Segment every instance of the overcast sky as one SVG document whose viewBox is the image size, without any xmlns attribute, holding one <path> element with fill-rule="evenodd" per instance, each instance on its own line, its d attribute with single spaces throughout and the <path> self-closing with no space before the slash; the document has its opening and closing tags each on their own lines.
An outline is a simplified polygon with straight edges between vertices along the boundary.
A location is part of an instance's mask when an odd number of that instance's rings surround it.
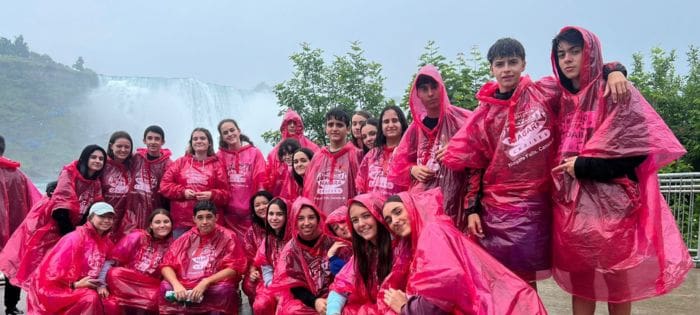
<svg viewBox="0 0 700 315">
<path fill-rule="evenodd" d="M 382 64 L 388 96 L 400 96 L 416 68 L 417 60 L 428 40 L 435 40 L 448 58 L 453 59 L 458 52 L 468 52 L 473 45 L 479 45 L 483 53 L 499 37 L 515 37 L 524 44 L 527 52 L 528 71 L 534 78 L 551 73 L 549 50 L 550 40 L 564 25 L 580 25 L 596 33 L 602 40 L 605 60 L 620 60 L 629 66 L 633 52 L 648 52 L 652 46 L 678 50 L 681 70 L 685 69 L 685 55 L 688 45 L 700 46 L 699 0 L 633 1 L 619 0 L 559 1 L 436 1 L 331 1 L 290 0 L 280 1 L 33 1 L 20 1 L 6 1 L 0 5 L 0 36 L 11 38 L 22 34 L 32 50 L 50 55 L 57 61 L 70 65 L 79 56 L 83 56 L 87 66 L 102 74 L 112 75 L 197 78 L 203 81 L 248 89 L 262 82 L 272 85 L 288 78 L 293 70 L 287 56 L 299 50 L 299 42 L 309 42 L 315 48 L 322 48 L 329 57 L 347 52 L 351 40 L 361 41 L 367 57 Z"/>
</svg>

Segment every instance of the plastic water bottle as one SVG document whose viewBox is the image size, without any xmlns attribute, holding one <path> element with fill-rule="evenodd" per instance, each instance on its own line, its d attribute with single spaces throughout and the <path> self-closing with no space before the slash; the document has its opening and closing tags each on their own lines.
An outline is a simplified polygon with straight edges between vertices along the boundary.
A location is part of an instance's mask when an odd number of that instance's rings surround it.
<svg viewBox="0 0 700 315">
<path fill-rule="evenodd" d="M 169 290 L 165 292 L 165 299 L 170 302 L 175 302 L 177 301 L 176 296 L 174 290 Z"/>
</svg>

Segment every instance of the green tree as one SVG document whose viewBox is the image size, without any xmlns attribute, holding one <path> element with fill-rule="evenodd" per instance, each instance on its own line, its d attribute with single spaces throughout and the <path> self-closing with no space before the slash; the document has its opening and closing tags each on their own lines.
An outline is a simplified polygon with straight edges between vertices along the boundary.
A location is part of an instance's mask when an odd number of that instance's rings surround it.
<svg viewBox="0 0 700 315">
<path fill-rule="evenodd" d="M 330 76 L 333 83 L 331 86 L 330 97 L 338 105 L 350 110 L 362 109 L 370 112 L 374 115 L 378 115 L 385 104 L 384 95 L 384 78 L 381 74 L 382 67 L 379 63 L 367 60 L 364 56 L 364 51 L 357 40 L 351 43 L 350 51 L 342 56 L 336 56 L 334 61 L 330 68 Z"/>
<path fill-rule="evenodd" d="M 24 40 L 22 35 L 16 36 L 13 44 L 14 48 L 14 55 L 22 57 L 29 57 L 30 54 L 28 45 L 27 44 Z"/>
<path fill-rule="evenodd" d="M 83 60 L 82 56 L 79 56 L 75 63 L 74 63 L 72 67 L 77 70 L 79 71 L 83 71 L 85 70 L 84 65 L 84 58 Z"/>
</svg>

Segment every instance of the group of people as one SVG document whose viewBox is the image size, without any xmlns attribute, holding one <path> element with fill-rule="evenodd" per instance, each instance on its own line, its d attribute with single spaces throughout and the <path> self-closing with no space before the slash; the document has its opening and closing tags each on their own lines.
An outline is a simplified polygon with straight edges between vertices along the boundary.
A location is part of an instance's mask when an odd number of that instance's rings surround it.
<svg viewBox="0 0 700 315">
<path fill-rule="evenodd" d="M 573 314 L 593 314 L 596 301 L 607 301 L 610 314 L 630 314 L 632 301 L 665 294 L 683 282 L 691 264 L 690 256 L 658 187 L 657 170 L 686 153 L 674 135 L 636 89 L 626 82 L 623 65 L 603 64 L 601 44 L 593 33 L 578 27 L 564 27 L 552 42 L 553 75 L 534 82 L 525 74 L 525 50 L 517 40 L 503 37 L 491 45 L 487 56 L 495 81 L 486 83 L 476 95 L 480 105 L 473 112 L 451 105 L 439 70 L 428 64 L 417 72 L 409 96 L 411 125 L 399 106 L 387 106 L 376 119 L 362 110 L 351 115 L 338 107 L 326 113 L 324 126 L 329 145 L 322 147 L 305 137 L 302 118 L 291 109 L 286 112 L 280 130 L 282 139 L 265 158 L 231 118 L 218 123 L 218 152 L 211 132 L 203 127 L 192 130 L 186 154 L 172 162 L 162 127 L 149 126 L 143 134 L 144 147 L 133 153 L 134 144 L 128 132 L 113 132 L 106 151 L 98 145 L 87 145 L 77 160 L 67 165 L 43 197 L 18 169 L 20 164 L 0 156 L 0 270 L 6 277 L 6 314 L 21 314 L 16 306 L 21 288 L 27 292 L 27 311 L 33 314 L 238 314 L 242 290 L 256 314 L 547 314 L 537 292 L 536 281 L 553 276 L 561 288 L 572 294 Z"/>
</svg>

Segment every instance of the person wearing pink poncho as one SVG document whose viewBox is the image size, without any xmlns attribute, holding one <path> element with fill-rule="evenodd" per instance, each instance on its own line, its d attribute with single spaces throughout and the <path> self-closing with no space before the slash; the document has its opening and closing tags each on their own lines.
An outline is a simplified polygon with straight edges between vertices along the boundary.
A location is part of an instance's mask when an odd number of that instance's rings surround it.
<svg viewBox="0 0 700 315">
<path fill-rule="evenodd" d="M 322 148 L 313 158 L 306 171 L 302 196 L 311 199 L 326 216 L 334 210 L 346 204 L 348 200 L 356 195 L 355 179 L 359 165 L 362 151 L 347 141 L 349 118 L 347 113 L 342 108 L 333 108 L 326 115 L 326 124 L 325 131 L 330 141 L 329 146 Z"/>
<path fill-rule="evenodd" d="M 243 280 L 242 290 L 247 297 L 251 308 L 254 301 L 260 273 L 260 270 L 253 264 L 257 251 L 264 241 L 266 230 L 266 219 L 268 204 L 273 198 L 272 194 L 264 190 L 256 192 L 251 198 L 250 203 L 250 209 L 252 220 L 252 225 L 246 232 L 243 237 L 243 245 L 247 261 L 245 278 Z"/>
<path fill-rule="evenodd" d="M 456 229 L 449 218 L 441 214 L 442 192 L 438 188 L 417 194 L 404 192 L 389 198 L 383 207 L 382 212 L 385 222 L 396 236 L 410 243 L 411 257 L 408 267 L 400 265 L 405 270 L 395 269 L 391 273 L 406 274 L 405 291 L 389 281 L 381 299 L 380 310 L 388 306 L 392 312 L 407 314 L 547 314 L 535 290 L 491 256 L 477 244 Z"/>
<path fill-rule="evenodd" d="M 280 259 L 275 267 L 272 283 L 269 288 L 279 299 L 277 310 L 277 315 L 294 314 L 316 314 L 325 312 L 329 286 L 333 280 L 333 276 L 328 268 L 328 260 L 327 253 L 334 241 L 331 237 L 322 232 L 325 221 L 325 214 L 308 199 L 300 196 L 294 203 L 289 217 L 292 237 L 282 251 Z"/>
<path fill-rule="evenodd" d="M 108 235 L 113 225 L 115 213 L 112 206 L 104 202 L 97 202 L 90 207 L 88 222 L 81 226 L 61 239 L 46 255 L 39 266 L 38 271 L 31 279 L 31 286 L 27 297 L 29 314 L 44 314 L 51 315 L 55 314 L 76 315 L 80 314 L 95 315 L 106 314 L 101 300 L 107 296 L 97 289 L 102 284 L 98 278 L 108 253 L 114 245 Z"/>
<path fill-rule="evenodd" d="M 286 200 L 294 200 L 303 193 L 304 179 L 308 167 L 314 156 L 314 152 L 310 149 L 301 147 L 293 153 L 292 158 L 291 180 L 285 181 L 279 197 L 284 198 Z"/>
<path fill-rule="evenodd" d="M 101 188 L 99 177 L 104 166 L 106 153 L 99 145 L 88 145 L 82 151 L 79 159 L 65 166 L 58 178 L 57 186 L 49 199 L 44 199 L 33 206 L 30 212 L 10 238 L 5 248 L 0 255 L 0 269 L 13 285 L 18 286 L 25 290 L 30 290 L 30 282 L 44 256 L 59 240 L 64 235 L 72 231 L 84 222 L 91 204 L 102 199 Z"/>
<path fill-rule="evenodd" d="M 134 181 L 132 205 L 125 215 L 123 222 L 131 226 L 121 229 L 128 232 L 131 228 L 146 229 L 149 227 L 148 217 L 155 209 L 162 208 L 169 209 L 169 202 L 162 195 L 159 191 L 161 180 L 170 164 L 172 164 L 171 155 L 171 151 L 162 147 L 165 142 L 165 138 L 163 128 L 155 125 L 145 128 L 143 141 L 146 146 L 145 148 L 138 148 L 131 160 L 131 165 L 134 175 Z"/>
<path fill-rule="evenodd" d="M 470 171 L 466 170 L 454 171 L 440 164 L 436 158 L 437 151 L 464 125 L 471 114 L 470 111 L 451 105 L 442 79 L 438 69 L 431 65 L 426 65 L 420 69 L 411 88 L 409 103 L 412 116 L 414 120 L 409 127 L 395 151 L 388 179 L 394 183 L 404 187 L 408 187 L 412 191 L 421 191 L 436 187 L 442 187 L 445 195 L 445 211 L 459 229 L 466 230 L 467 222 L 466 210 L 476 195 L 474 180 L 478 181 L 478 176 L 470 176 Z M 465 198 L 468 192 L 474 195 Z"/>
<path fill-rule="evenodd" d="M 199 202 L 194 206 L 194 215 L 193 220 L 197 225 L 173 242 L 165 256 L 160 267 L 164 280 L 160 285 L 159 310 L 160 314 L 199 314 L 207 312 L 220 312 L 226 314 L 238 314 L 240 299 L 238 288 L 241 277 L 245 270 L 246 260 L 242 246 L 238 241 L 235 233 L 217 224 L 218 215 L 215 204 L 207 199 Z M 168 291 L 173 291 L 175 301 L 169 301 L 164 297 Z"/>
<path fill-rule="evenodd" d="M 161 181 L 160 191 L 166 198 L 170 199 L 170 210 L 173 220 L 174 231 L 173 236 L 177 238 L 194 225 L 192 218 L 192 210 L 197 201 L 204 200 L 210 200 L 220 207 L 224 207 L 229 201 L 229 187 L 225 171 L 220 160 L 215 154 L 213 148 L 213 139 L 210 132 L 204 128 L 195 128 L 191 134 L 186 155 L 178 159 L 168 167 Z"/>
<path fill-rule="evenodd" d="M 41 194 L 36 188 L 29 178 L 19 169 L 20 164 L 3 156 L 5 149 L 5 139 L 0 135 L 0 251 L 2 251 L 7 243 L 10 237 L 28 214 L 32 206 L 41 199 Z M 16 306 L 20 298 L 20 288 L 12 285 L 6 278 L 5 283 L 4 294 L 5 314 L 14 314 L 19 312 Z M 9 250 L 19 251 L 19 248 L 12 246 Z"/>
<path fill-rule="evenodd" d="M 122 220 L 125 216 L 127 212 L 131 212 L 133 184 L 133 174 L 131 166 L 133 147 L 133 143 L 132 139 L 128 133 L 124 131 L 116 131 L 110 137 L 107 152 L 108 158 L 101 176 L 102 192 L 105 201 L 114 207 L 115 211 L 115 218 L 114 227 L 112 231 L 112 239 L 116 242 L 127 233 L 129 229 L 133 228 L 133 224 L 126 224 L 122 227 Z"/>
<path fill-rule="evenodd" d="M 106 314 L 157 314 L 161 278 L 159 266 L 172 241 L 172 222 L 169 212 L 164 209 L 155 209 L 147 219 L 149 226 L 147 230 L 135 229 L 119 241 L 111 251 L 100 275 L 105 278 L 105 285 L 97 290 L 109 297 L 104 302 Z"/>
<path fill-rule="evenodd" d="M 281 141 L 267 154 L 267 164 L 265 188 L 275 196 L 280 196 L 285 181 L 290 180 L 290 171 L 287 163 L 281 160 L 278 154 L 282 142 L 287 139 L 295 139 L 301 147 L 309 148 L 315 153 L 320 150 L 319 146 L 304 135 L 304 125 L 301 116 L 289 107 L 284 116 L 280 127 Z"/>
<path fill-rule="evenodd" d="M 652 107 L 634 87 L 629 87 L 632 96 L 615 104 L 603 96 L 604 84 L 603 79 L 602 50 L 599 40 L 593 33 L 578 27 L 564 27 L 553 41 L 551 54 L 553 68 L 563 91 L 559 116 L 559 147 L 555 161 L 562 164 L 552 170 L 555 188 L 554 192 L 553 277 L 561 287 L 571 294 L 574 313 L 593 314 L 596 301 L 607 301 L 610 314 L 630 314 L 632 301 L 665 294 L 683 282 L 692 262 L 668 206 L 659 191 L 657 170 L 683 155 L 685 150 Z"/>
<path fill-rule="evenodd" d="M 217 126 L 220 139 L 217 155 L 223 166 L 227 176 L 230 197 L 226 208 L 222 215 L 222 224 L 233 231 L 241 238 L 252 224 L 250 213 L 249 202 L 254 193 L 263 189 L 263 185 L 265 181 L 265 161 L 261 152 L 247 136 L 243 135 L 236 121 L 232 119 L 223 119 Z"/>
</svg>

